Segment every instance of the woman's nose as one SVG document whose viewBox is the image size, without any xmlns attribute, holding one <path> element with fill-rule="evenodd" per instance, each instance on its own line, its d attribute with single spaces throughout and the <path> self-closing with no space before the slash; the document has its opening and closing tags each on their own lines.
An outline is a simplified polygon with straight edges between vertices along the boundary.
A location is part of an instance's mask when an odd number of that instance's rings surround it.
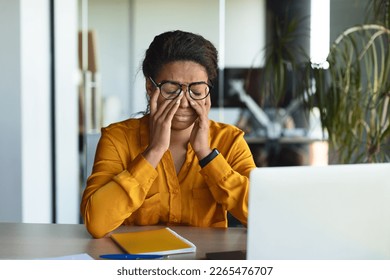
<svg viewBox="0 0 390 280">
<path fill-rule="evenodd" d="M 188 90 L 184 90 L 186 91 L 183 91 L 184 95 L 182 99 L 181 98 L 180 107 L 184 107 L 185 108 L 190 106 L 189 103 L 191 100 L 191 98 L 189 94 Z"/>
</svg>

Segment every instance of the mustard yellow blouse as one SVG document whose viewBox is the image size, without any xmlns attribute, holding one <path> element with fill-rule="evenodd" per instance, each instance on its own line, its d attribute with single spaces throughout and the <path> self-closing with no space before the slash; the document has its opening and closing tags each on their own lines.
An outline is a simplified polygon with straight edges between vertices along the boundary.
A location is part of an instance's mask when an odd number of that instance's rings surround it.
<svg viewBox="0 0 390 280">
<path fill-rule="evenodd" d="M 94 165 L 92 173 L 88 179 L 81 203 L 81 212 L 86 226 L 91 235 L 97 238 L 104 236 L 122 224 L 131 225 L 151 225 L 160 223 L 170 225 L 185 225 L 205 227 L 227 227 L 227 210 L 246 226 L 248 211 L 248 194 L 249 184 L 248 179 L 249 173 L 255 166 L 252 155 L 243 137 L 244 133 L 234 126 L 215 122 L 210 120 L 210 147 L 219 149 L 220 154 L 203 168 L 199 166 L 198 160 L 189 143 L 188 146 L 186 160 L 177 175 L 173 160 L 169 151 L 165 153 L 157 168 L 153 168 L 141 154 L 149 144 L 149 114 L 139 119 L 131 119 L 111 125 L 102 129 L 102 135 L 97 147 Z"/>
</svg>

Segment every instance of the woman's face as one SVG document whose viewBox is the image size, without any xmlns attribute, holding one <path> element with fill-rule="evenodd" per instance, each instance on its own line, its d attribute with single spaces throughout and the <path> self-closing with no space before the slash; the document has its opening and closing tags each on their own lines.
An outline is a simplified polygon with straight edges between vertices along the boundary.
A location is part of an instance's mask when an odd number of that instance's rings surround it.
<svg viewBox="0 0 390 280">
<path fill-rule="evenodd" d="M 195 82 L 204 82 L 208 83 L 208 76 L 205 68 L 201 65 L 195 62 L 189 61 L 176 61 L 164 65 L 159 73 L 155 78 L 155 82 L 158 84 L 164 81 L 171 81 L 186 85 Z M 206 98 L 202 100 L 193 100 L 188 93 L 187 87 L 183 87 L 184 95 L 180 103 L 179 107 L 172 120 L 172 124 L 171 129 L 176 130 L 182 130 L 191 126 L 198 117 L 197 113 L 191 106 L 190 102 L 196 102 L 203 105 L 208 103 L 210 106 L 210 95 Z M 147 80 L 148 94 L 156 90 L 150 80 Z M 163 102 L 169 102 L 160 93 L 157 103 L 160 104 Z"/>
</svg>

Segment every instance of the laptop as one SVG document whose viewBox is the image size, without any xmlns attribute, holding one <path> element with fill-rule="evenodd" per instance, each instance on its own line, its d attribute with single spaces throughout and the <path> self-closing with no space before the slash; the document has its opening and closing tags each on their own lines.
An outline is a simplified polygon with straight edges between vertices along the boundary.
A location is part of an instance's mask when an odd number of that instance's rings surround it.
<svg viewBox="0 0 390 280">
<path fill-rule="evenodd" d="M 360 164 L 317 166 L 279 167 L 255 168 L 250 175 L 249 211 L 248 222 L 247 259 L 292 260 L 369 260 L 390 259 L 390 163 L 379 163 L 377 164 Z"/>
</svg>

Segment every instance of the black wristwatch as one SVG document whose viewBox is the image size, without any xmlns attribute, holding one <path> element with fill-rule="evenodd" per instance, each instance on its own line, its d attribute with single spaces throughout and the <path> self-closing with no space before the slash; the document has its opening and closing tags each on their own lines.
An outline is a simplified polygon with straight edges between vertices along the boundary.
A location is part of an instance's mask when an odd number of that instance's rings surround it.
<svg viewBox="0 0 390 280">
<path fill-rule="evenodd" d="M 202 169 L 204 167 L 216 157 L 220 152 L 215 148 L 214 148 L 211 153 L 199 161 L 199 165 L 201 166 Z"/>
</svg>

